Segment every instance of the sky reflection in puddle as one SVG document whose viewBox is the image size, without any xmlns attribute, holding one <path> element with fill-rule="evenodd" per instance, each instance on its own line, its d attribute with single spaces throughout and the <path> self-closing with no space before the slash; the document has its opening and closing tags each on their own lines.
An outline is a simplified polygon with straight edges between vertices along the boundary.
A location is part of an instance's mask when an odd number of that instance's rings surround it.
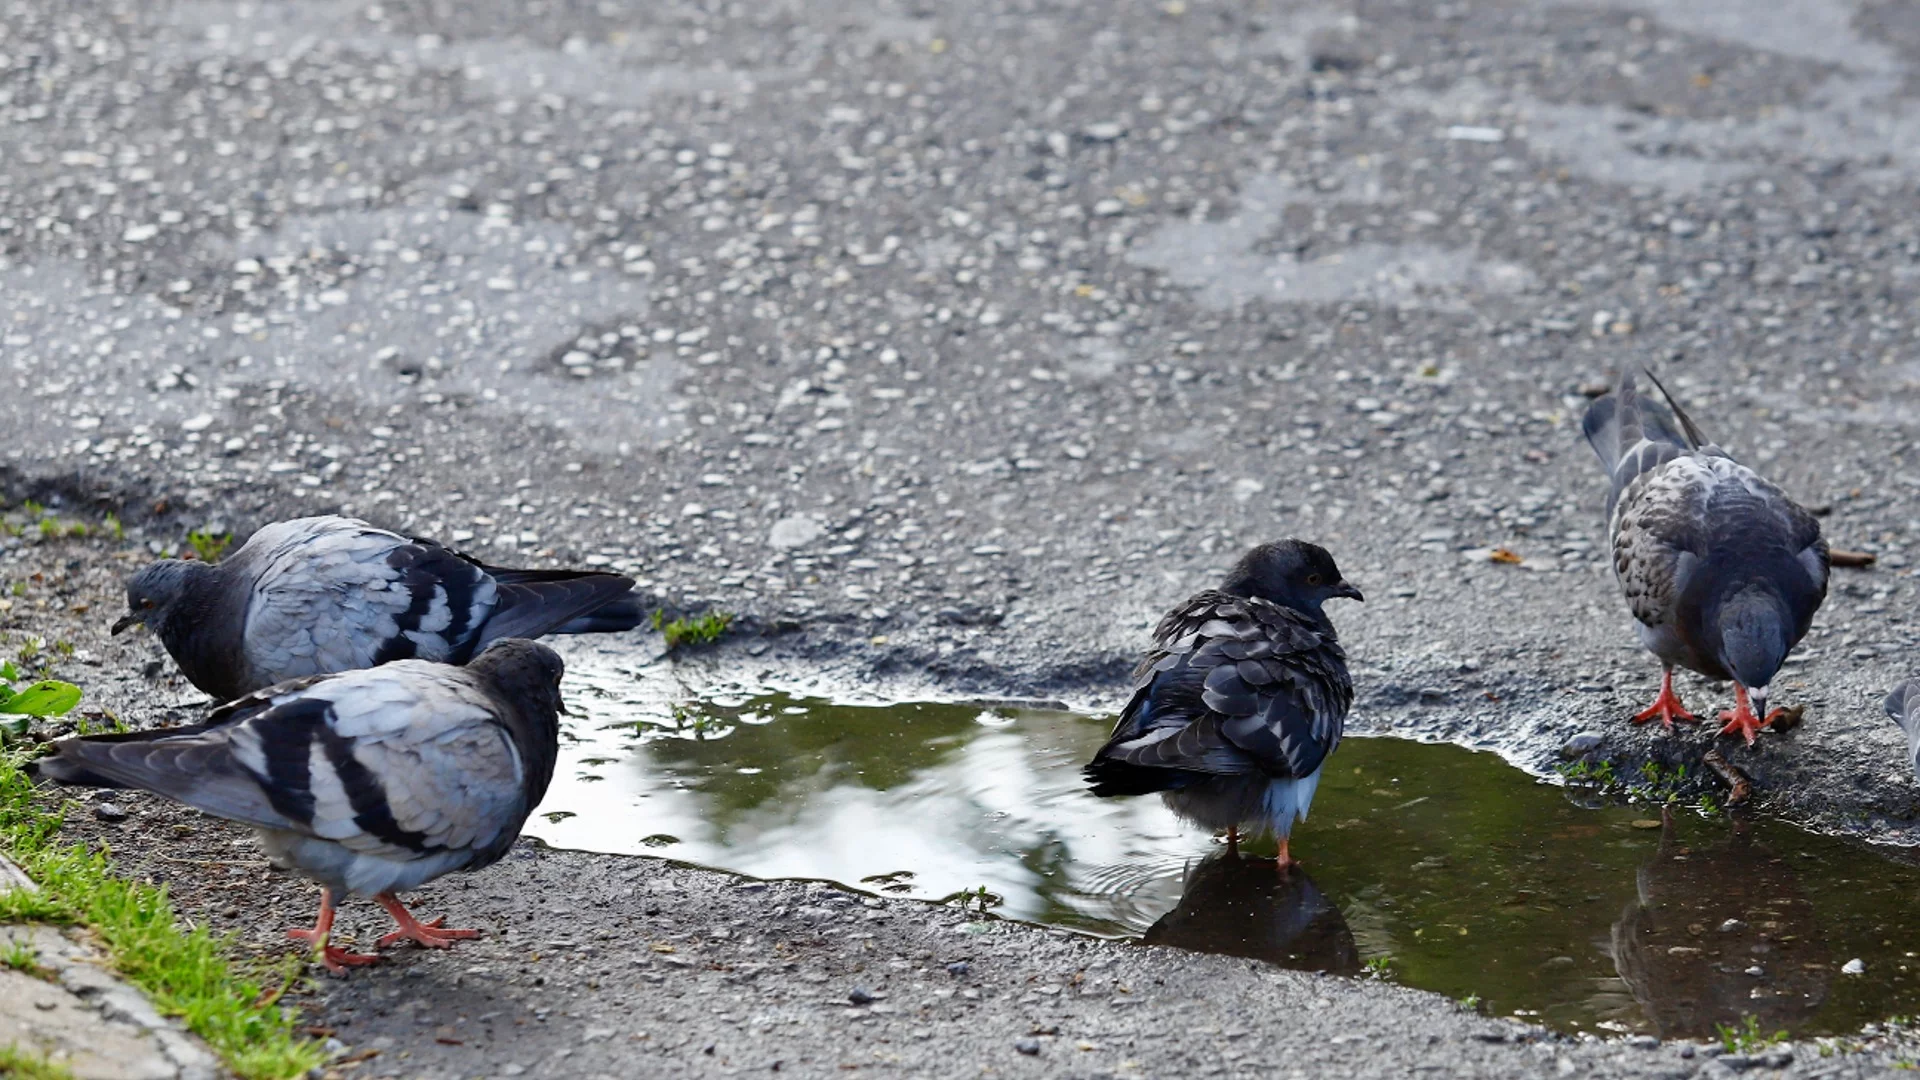
<svg viewBox="0 0 1920 1080">
<path fill-rule="evenodd" d="M 1384 956 L 1398 980 L 1568 1029 L 1643 1031 L 1670 1037 L 1713 1037 L 1716 1026 L 1755 1015 L 1761 1028 L 1806 1035 L 1844 1033 L 1920 1004 L 1920 919 L 1909 914 L 1920 872 L 1858 845 L 1811 835 L 1776 821 L 1739 822 L 1633 807 L 1584 808 L 1488 754 L 1393 739 L 1349 739 L 1332 760 L 1309 821 L 1295 835 L 1304 870 L 1282 879 L 1260 846 L 1235 854 L 1173 818 L 1154 798 L 1102 801 L 1085 794 L 1078 769 L 1107 734 L 1107 720 L 1073 713 L 949 704 L 848 705 L 753 691 L 696 698 L 679 691 L 666 665 L 630 672 L 591 657 L 574 660 L 567 700 L 589 716 L 570 720 L 555 785 L 527 832 L 560 847 L 664 856 L 761 877 L 823 878 L 882 893 L 936 900 L 985 887 L 1007 917 L 1347 974 Z M 1865 974 L 1840 973 L 1857 956 Z"/>
</svg>

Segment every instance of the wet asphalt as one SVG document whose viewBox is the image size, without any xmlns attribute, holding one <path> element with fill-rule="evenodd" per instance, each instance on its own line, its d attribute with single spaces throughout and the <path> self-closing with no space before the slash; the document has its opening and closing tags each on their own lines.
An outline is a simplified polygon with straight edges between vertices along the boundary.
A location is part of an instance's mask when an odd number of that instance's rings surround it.
<svg viewBox="0 0 1920 1080">
<path fill-rule="evenodd" d="M 1919 841 L 1920 787 L 1877 700 L 1916 666 L 1908 529 L 1920 515 L 1914 422 L 1920 269 L 1920 11 L 1896 2 L 1276 3 L 685 4 L 7 3 L 0 30 L 0 488 L 90 514 L 114 510 L 152 548 L 296 513 L 339 511 L 452 542 L 499 562 L 607 565 L 633 574 L 666 611 L 730 610 L 743 617 L 724 657 L 864 688 L 1110 703 L 1152 619 L 1255 541 L 1293 533 L 1328 545 L 1370 602 L 1336 611 L 1360 688 L 1353 727 L 1488 747 L 1541 772 L 1583 731 L 1626 773 L 1646 759 L 1697 764 L 1709 733 L 1630 730 L 1623 722 L 1656 688 L 1604 561 L 1602 477 L 1577 431 L 1586 396 L 1626 364 L 1656 364 L 1709 434 L 1821 512 L 1834 545 L 1877 555 L 1874 568 L 1836 571 L 1833 593 L 1775 696 L 1808 709 L 1792 733 L 1725 750 L 1770 807 L 1834 833 Z M 715 874 L 531 848 L 520 859 L 439 894 L 481 916 L 544 911 L 542 935 L 595 943 L 565 977 L 481 975 L 538 947 L 522 937 L 423 962 L 330 989 L 321 1011 L 393 1046 L 358 1069 L 409 1075 L 662 1075 L 682 1069 L 840 1071 L 834 1052 L 901 1075 L 1273 1072 L 1536 1074 L 1552 1052 L 1573 1072 L 1688 1075 L 1699 1062 L 1612 1046 L 1515 1047 L 1466 1037 L 1491 1025 L 1407 992 L 1013 930 L 969 941 L 998 994 L 949 1011 L 945 917 L 894 903 L 796 968 L 740 955 L 804 886 L 743 893 Z M 381 1002 L 399 996 L 471 1017 L 541 1004 L 548 1017 L 451 1046 Z M 1163 1012 L 1039 990 L 1097 960 L 1128 984 L 1166 980 Z M 775 1004 L 843 997 L 856 961 L 880 966 L 912 1009 L 817 1007 L 845 1032 Z M 720 955 L 678 967 L 641 939 L 656 901 Z M 1112 1053 L 1011 1047 L 1057 1010 Z M 1690 680 L 1681 692 L 1697 710 L 1725 708 L 1728 692 Z"/>
</svg>

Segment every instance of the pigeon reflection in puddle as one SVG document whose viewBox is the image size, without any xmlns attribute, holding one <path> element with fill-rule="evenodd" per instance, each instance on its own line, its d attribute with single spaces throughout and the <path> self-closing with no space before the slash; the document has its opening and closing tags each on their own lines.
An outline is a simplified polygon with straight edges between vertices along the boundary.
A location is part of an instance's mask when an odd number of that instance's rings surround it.
<svg viewBox="0 0 1920 1080">
<path fill-rule="evenodd" d="M 1825 1001 L 1833 973 L 1830 950 L 1814 908 L 1789 865 L 1753 839 L 1750 825 L 1737 817 L 1725 841 L 1711 848 L 1688 847 L 1678 842 L 1670 813 L 1665 819 L 1657 855 L 1637 872 L 1638 894 L 1612 928 L 1612 951 L 1617 971 L 1662 1038 L 1714 1038 L 1717 1025 L 1736 1025 L 1753 1015 L 1763 1033 L 1795 1029 L 1813 1017 Z"/>
<path fill-rule="evenodd" d="M 1144 943 L 1266 961 L 1293 969 L 1355 974 L 1361 969 L 1360 957 L 1351 931 L 1340 910 L 1297 865 L 1284 873 L 1276 871 L 1273 860 L 1243 856 L 1231 850 L 1208 856 L 1190 869 L 1180 903 L 1145 931 Z"/>
</svg>

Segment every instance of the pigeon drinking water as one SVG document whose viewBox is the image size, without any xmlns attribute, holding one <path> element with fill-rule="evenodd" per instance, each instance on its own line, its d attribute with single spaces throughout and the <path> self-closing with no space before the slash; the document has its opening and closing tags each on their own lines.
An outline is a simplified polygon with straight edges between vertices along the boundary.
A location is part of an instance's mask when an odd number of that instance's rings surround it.
<svg viewBox="0 0 1920 1080">
<path fill-rule="evenodd" d="M 1675 665 L 1736 684 L 1736 708 L 1721 713 L 1722 734 L 1742 734 L 1749 743 L 1784 710 L 1766 711 L 1769 686 L 1791 649 L 1804 637 L 1827 592 L 1830 557 L 1817 520 L 1775 486 L 1709 442 L 1661 385 L 1671 411 L 1640 396 L 1628 371 L 1615 391 L 1596 400 L 1585 415 L 1583 431 L 1610 475 L 1609 526 L 1614 567 L 1644 646 L 1662 661 L 1665 671 L 1659 697 L 1633 720 L 1693 721 L 1671 687 Z"/>
<path fill-rule="evenodd" d="M 416 919 L 395 895 L 448 873 L 483 868 L 505 855 L 547 790 L 557 759 L 562 660 L 554 651 L 534 642 L 511 639 L 496 643 L 464 667 L 408 659 L 372 669 L 292 680 L 223 705 L 197 726 L 66 739 L 32 766 L 36 775 L 67 784 L 149 790 L 218 817 L 254 826 L 271 859 L 322 884 L 321 907 L 314 928 L 289 930 L 289 936 L 309 943 L 333 972 L 378 959 L 329 944 L 337 895 L 370 896 L 394 917 L 399 928 L 377 942 L 383 947 L 405 939 L 436 949 L 479 934 Z"/>
<path fill-rule="evenodd" d="M 643 613 L 627 576 L 597 571 L 514 570 L 488 566 L 429 540 L 410 539 L 347 517 L 321 516 L 276 523 L 261 529 L 220 564 L 163 559 L 138 572 L 128 583 L 129 612 L 112 627 L 115 634 L 136 622 L 151 628 L 192 684 L 221 702 L 300 676 L 361 669 L 408 657 L 461 664 L 492 642 L 511 637 L 626 630 L 639 625 Z"/>
<path fill-rule="evenodd" d="M 1244 824 L 1271 831 L 1278 839 L 1280 868 L 1291 866 L 1288 842 L 1294 820 L 1306 818 L 1325 758 L 1337 747 L 1353 695 L 1344 653 L 1321 605 L 1330 598 L 1364 599 L 1358 589 L 1345 581 L 1328 551 L 1297 539 L 1256 546 L 1242 557 L 1218 589 L 1203 591 L 1169 612 L 1155 629 L 1153 645 L 1136 672 L 1134 692 L 1107 743 L 1084 769 L 1094 795 L 1105 797 L 1160 792 L 1170 809 L 1198 825 L 1226 830 L 1231 844 Z"/>
</svg>

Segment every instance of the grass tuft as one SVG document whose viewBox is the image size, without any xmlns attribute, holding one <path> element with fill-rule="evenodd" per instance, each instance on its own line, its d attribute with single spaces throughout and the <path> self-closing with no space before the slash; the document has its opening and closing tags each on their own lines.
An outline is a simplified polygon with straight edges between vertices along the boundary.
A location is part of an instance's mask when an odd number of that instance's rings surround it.
<svg viewBox="0 0 1920 1080">
<path fill-rule="evenodd" d="M 652 617 L 652 627 L 661 633 L 669 650 L 675 649 L 683 645 L 706 645 L 718 640 L 728 629 L 734 618 L 731 613 L 713 611 L 693 619 L 679 618 L 668 620 L 663 610 L 656 610 Z"/>
<path fill-rule="evenodd" d="M 1749 1054 L 1788 1039 L 1788 1033 L 1782 1030 L 1767 1034 L 1760 1028 L 1758 1016 L 1749 1014 L 1744 1016 L 1742 1023 L 1733 1025 L 1716 1024 L 1715 1029 L 1727 1054 Z"/>
<path fill-rule="evenodd" d="M 34 806 L 32 784 L 23 770 L 24 754 L 0 753 L 0 844 L 41 888 L 0 892 L 0 920 L 80 924 L 89 927 L 105 946 L 115 969 L 146 993 L 161 1013 L 178 1017 L 220 1055 L 235 1074 L 247 1080 L 274 1080 L 300 1076 L 323 1062 L 325 1054 L 316 1042 L 297 1036 L 292 1015 L 263 997 L 261 980 L 242 976 L 227 959 L 234 946 L 230 936 L 213 936 L 203 926 L 182 932 L 166 889 L 113 876 L 106 852 L 55 843 L 62 818 Z M 262 968 L 262 975 L 275 975 L 276 987 L 297 974 L 301 959 L 291 956 L 278 969 Z M 0 1063 L 0 1075 L 13 1075 Z"/>
<path fill-rule="evenodd" d="M 0 1045 L 0 1076 L 12 1080 L 75 1080 L 73 1073 L 63 1065 L 51 1061 L 43 1054 L 21 1049 L 17 1044 Z"/>
<path fill-rule="evenodd" d="M 231 533 L 222 533 L 216 534 L 200 530 L 189 532 L 188 540 L 198 558 L 209 565 L 219 562 L 224 555 L 233 538 Z"/>
</svg>

